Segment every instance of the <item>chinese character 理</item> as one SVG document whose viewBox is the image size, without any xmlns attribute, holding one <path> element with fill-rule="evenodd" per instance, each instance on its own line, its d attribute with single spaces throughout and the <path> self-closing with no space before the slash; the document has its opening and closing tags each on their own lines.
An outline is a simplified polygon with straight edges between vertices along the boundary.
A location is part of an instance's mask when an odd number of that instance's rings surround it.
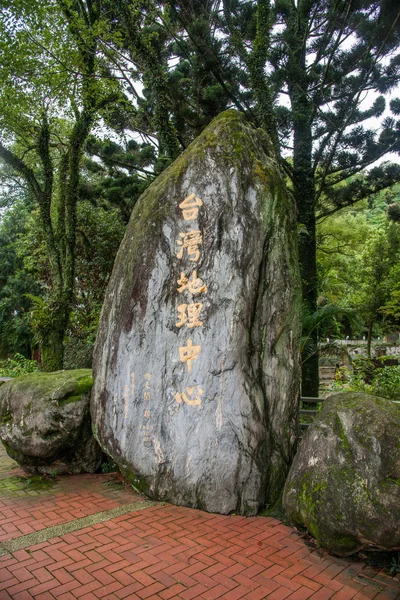
<svg viewBox="0 0 400 600">
<path fill-rule="evenodd" d="M 182 210 L 184 220 L 188 221 L 196 219 L 198 215 L 199 207 L 203 205 L 203 203 L 200 198 L 196 197 L 194 193 L 192 193 L 182 201 L 179 206 Z"/>
<path fill-rule="evenodd" d="M 197 406 L 201 405 L 201 398 L 204 392 L 201 387 L 197 386 L 197 394 L 193 399 L 192 397 L 195 391 L 195 387 L 187 387 L 185 392 L 175 394 L 175 401 L 181 405 L 182 401 L 191 406 Z"/>
<path fill-rule="evenodd" d="M 177 282 L 180 287 L 177 288 L 177 292 L 181 293 L 186 289 L 193 295 L 205 292 L 207 291 L 207 287 L 201 279 L 197 277 L 197 272 L 198 271 L 194 270 L 190 278 L 190 280 L 182 271 L 180 277 Z"/>
<path fill-rule="evenodd" d="M 176 327 L 181 327 L 186 324 L 187 328 L 198 327 L 203 326 L 203 322 L 198 318 L 203 307 L 203 303 L 193 303 L 191 304 L 182 304 L 177 307 L 179 320 L 176 324 Z"/>
<path fill-rule="evenodd" d="M 187 362 L 188 370 L 190 374 L 192 366 L 192 361 L 196 359 L 201 350 L 201 346 L 193 346 L 192 340 L 188 339 L 187 346 L 179 347 L 179 353 L 181 362 Z"/>
<path fill-rule="evenodd" d="M 177 254 L 176 253 L 177 258 L 182 259 L 184 254 L 184 250 L 186 249 L 190 261 L 196 262 L 199 260 L 200 254 L 199 247 L 202 243 L 202 236 L 200 230 L 194 230 L 187 233 L 180 232 L 177 244 L 180 248 Z"/>
</svg>

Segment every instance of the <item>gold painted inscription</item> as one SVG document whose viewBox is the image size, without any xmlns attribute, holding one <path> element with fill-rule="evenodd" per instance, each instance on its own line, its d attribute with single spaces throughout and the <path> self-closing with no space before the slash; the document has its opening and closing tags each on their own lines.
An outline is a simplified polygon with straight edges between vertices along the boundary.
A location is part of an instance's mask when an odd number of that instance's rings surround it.
<svg viewBox="0 0 400 600">
<path fill-rule="evenodd" d="M 196 219 L 198 215 L 199 207 L 203 205 L 203 203 L 200 198 L 196 197 L 194 193 L 192 193 L 184 199 L 179 205 L 182 210 L 184 220 L 188 221 Z"/>
<path fill-rule="evenodd" d="M 199 327 L 203 327 L 203 322 L 199 320 L 199 316 L 201 311 L 203 307 L 203 303 L 193 303 L 191 304 L 182 304 L 177 307 L 179 320 L 176 324 L 177 327 L 181 327 L 186 324 L 187 328 Z"/>
<path fill-rule="evenodd" d="M 207 287 L 201 279 L 197 277 L 197 272 L 198 271 L 194 270 L 189 279 L 182 271 L 180 277 L 177 282 L 180 287 L 176 288 L 178 292 L 181 293 L 186 290 L 190 292 L 191 294 L 195 295 L 201 293 L 207 292 Z"/>
<path fill-rule="evenodd" d="M 185 392 L 175 394 L 175 401 L 181 405 L 182 401 L 191 406 L 197 406 L 201 405 L 201 398 L 204 394 L 204 390 L 198 385 L 197 388 L 193 387 L 187 387 Z"/>
<path fill-rule="evenodd" d="M 181 362 L 187 362 L 188 372 L 191 373 L 192 363 L 197 357 L 201 350 L 201 346 L 194 346 L 192 340 L 188 339 L 187 346 L 179 347 L 179 353 Z"/>
<path fill-rule="evenodd" d="M 182 259 L 184 255 L 184 252 L 186 249 L 188 257 L 192 262 L 196 262 L 199 260 L 200 256 L 199 246 L 202 245 L 202 236 L 200 230 L 194 230 L 186 233 L 180 232 L 177 241 L 177 245 L 181 247 L 176 255 L 178 259 Z"/>
</svg>

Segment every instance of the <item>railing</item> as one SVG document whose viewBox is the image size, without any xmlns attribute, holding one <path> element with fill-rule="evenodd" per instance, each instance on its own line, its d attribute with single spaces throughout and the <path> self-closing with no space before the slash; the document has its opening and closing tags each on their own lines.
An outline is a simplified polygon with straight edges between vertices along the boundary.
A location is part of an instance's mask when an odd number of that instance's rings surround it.
<svg viewBox="0 0 400 600">
<path fill-rule="evenodd" d="M 326 398 L 318 397 L 301 397 L 299 401 L 303 404 L 315 404 L 323 402 Z M 314 417 L 320 411 L 316 409 L 309 409 L 299 408 L 299 415 L 305 415 Z M 299 436 L 308 428 L 311 423 L 301 423 L 299 420 Z"/>
</svg>

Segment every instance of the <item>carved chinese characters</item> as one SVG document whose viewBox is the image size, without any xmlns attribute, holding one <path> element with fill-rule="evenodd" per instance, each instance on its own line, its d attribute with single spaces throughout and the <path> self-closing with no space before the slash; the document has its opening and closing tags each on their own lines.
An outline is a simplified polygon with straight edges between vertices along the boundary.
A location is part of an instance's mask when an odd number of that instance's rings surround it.
<svg viewBox="0 0 400 600">
<path fill-rule="evenodd" d="M 286 194 L 278 167 L 264 137 L 239 115 L 231 111 L 212 123 L 190 147 L 152 183 L 136 204 L 117 257 L 104 302 L 94 357 L 94 380 L 92 410 L 94 430 L 103 447 L 133 484 L 155 499 L 222 513 L 255 514 L 267 502 L 274 503 L 292 455 L 297 412 L 298 376 L 296 324 L 297 312 L 292 306 L 297 293 L 295 209 Z"/>
<path fill-rule="evenodd" d="M 180 232 L 176 241 L 179 250 L 175 256 L 182 262 L 186 258 L 190 262 L 198 262 L 201 255 L 200 247 L 203 240 L 200 230 L 191 228 L 188 232 Z M 178 319 L 176 323 L 177 328 L 185 327 L 190 329 L 204 326 L 200 316 L 204 306 L 204 302 L 191 302 L 177 305 Z M 182 271 L 178 283 L 177 293 L 181 294 L 186 292 L 192 295 L 204 294 L 207 290 L 207 286 L 197 275 L 197 270 L 193 270 L 188 277 Z M 186 222 L 196 221 L 198 217 L 199 209 L 204 203 L 192 192 L 179 205 L 182 211 L 182 216 Z M 193 363 L 201 352 L 201 346 L 193 344 L 192 340 L 188 339 L 186 345 L 179 347 L 179 353 L 180 361 L 187 365 L 187 372 L 191 374 Z M 200 406 L 204 391 L 199 387 L 199 391 L 195 398 L 192 398 L 194 387 L 187 387 L 185 392 L 175 394 L 175 400 L 180 404 L 184 402 L 191 406 Z"/>
<path fill-rule="evenodd" d="M 177 242 L 178 246 L 182 246 L 181 247 L 176 256 L 180 259 L 182 259 L 184 255 L 184 251 L 186 250 L 190 261 L 197 262 L 200 257 L 199 245 L 200 246 L 202 242 L 202 237 L 200 231 L 194 230 L 187 233 L 180 233 Z"/>
<path fill-rule="evenodd" d="M 184 221 L 191 221 L 197 219 L 198 215 L 199 207 L 203 206 L 203 203 L 200 198 L 197 198 L 194 193 L 192 193 L 184 199 L 179 205 L 182 210 Z"/>
<path fill-rule="evenodd" d="M 197 327 L 201 327 L 204 323 L 198 319 L 201 311 L 203 307 L 203 303 L 193 303 L 191 304 L 182 304 L 177 307 L 178 312 L 179 316 L 179 320 L 176 324 L 177 327 L 181 327 L 186 324 L 187 328 Z"/>
</svg>

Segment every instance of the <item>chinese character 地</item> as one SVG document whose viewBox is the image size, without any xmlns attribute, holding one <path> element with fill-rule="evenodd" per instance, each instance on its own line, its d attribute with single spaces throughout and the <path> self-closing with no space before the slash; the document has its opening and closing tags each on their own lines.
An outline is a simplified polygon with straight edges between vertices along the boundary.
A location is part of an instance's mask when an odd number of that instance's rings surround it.
<svg viewBox="0 0 400 600">
<path fill-rule="evenodd" d="M 185 290 L 189 291 L 191 294 L 195 295 L 201 293 L 207 292 L 207 287 L 201 279 L 197 277 L 197 272 L 195 269 L 189 279 L 182 271 L 180 277 L 177 282 L 180 287 L 176 288 L 178 292 L 181 293 Z"/>
<path fill-rule="evenodd" d="M 192 193 L 184 199 L 179 205 L 182 210 L 184 220 L 188 221 L 196 219 L 198 215 L 199 207 L 203 205 L 203 203 L 200 198 L 196 197 L 194 193 Z"/>
</svg>

